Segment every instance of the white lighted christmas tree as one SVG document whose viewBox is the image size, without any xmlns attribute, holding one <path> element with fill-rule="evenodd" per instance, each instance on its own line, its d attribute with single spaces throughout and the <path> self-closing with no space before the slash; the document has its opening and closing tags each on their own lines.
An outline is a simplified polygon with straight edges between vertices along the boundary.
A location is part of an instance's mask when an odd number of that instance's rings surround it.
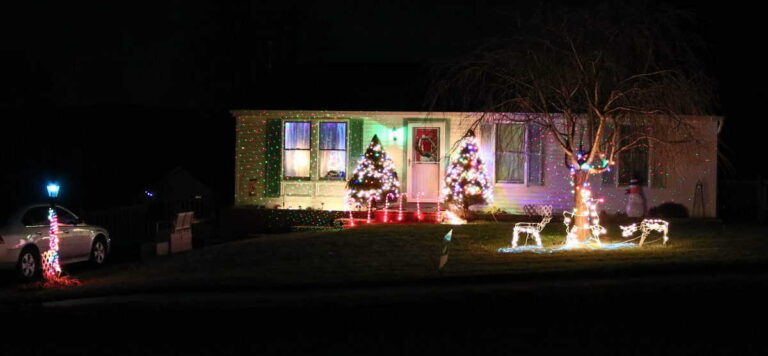
<svg viewBox="0 0 768 356">
<path fill-rule="evenodd" d="M 378 137 L 374 135 L 364 154 L 361 158 L 347 183 L 347 202 L 352 207 L 360 207 L 364 206 L 368 207 L 395 201 L 400 198 L 400 184 L 392 161 L 383 149 Z"/>
<path fill-rule="evenodd" d="M 470 206 L 478 204 L 485 204 L 492 201 L 492 191 L 490 182 L 484 165 L 479 155 L 479 148 L 473 132 L 469 131 L 466 136 L 462 139 L 460 152 L 452 161 L 448 168 L 445 179 L 445 186 L 443 190 L 443 201 L 450 204 L 461 210 L 466 218 L 469 213 Z"/>
</svg>

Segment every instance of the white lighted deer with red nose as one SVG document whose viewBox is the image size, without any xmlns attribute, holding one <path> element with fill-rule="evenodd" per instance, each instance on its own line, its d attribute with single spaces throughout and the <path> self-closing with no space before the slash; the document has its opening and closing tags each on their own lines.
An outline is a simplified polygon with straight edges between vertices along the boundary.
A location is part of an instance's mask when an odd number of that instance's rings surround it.
<svg viewBox="0 0 768 356">
<path fill-rule="evenodd" d="M 665 245 L 669 239 L 667 235 L 668 233 L 669 223 L 666 221 L 658 219 L 645 219 L 638 225 L 637 223 L 627 226 L 619 226 L 622 230 L 622 237 L 631 237 L 636 231 L 640 230 L 641 234 L 639 245 L 642 246 L 645 240 L 652 230 L 663 234 L 663 245 Z"/>
</svg>

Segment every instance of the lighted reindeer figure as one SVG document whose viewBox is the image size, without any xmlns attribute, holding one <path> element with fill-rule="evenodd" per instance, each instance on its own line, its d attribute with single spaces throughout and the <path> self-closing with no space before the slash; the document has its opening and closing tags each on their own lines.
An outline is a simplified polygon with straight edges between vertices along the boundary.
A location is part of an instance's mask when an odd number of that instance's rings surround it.
<svg viewBox="0 0 768 356">
<path fill-rule="evenodd" d="M 512 246 L 513 248 L 517 247 L 519 237 L 521 233 L 526 234 L 526 243 L 530 236 L 533 236 L 538 246 L 543 247 L 541 242 L 540 233 L 543 229 L 552 219 L 552 205 L 547 205 L 545 206 L 540 206 L 536 207 L 536 211 L 542 218 L 541 222 L 537 223 L 525 222 L 516 223 L 513 232 Z"/>
<path fill-rule="evenodd" d="M 619 226 L 622 230 L 622 237 L 631 237 L 636 231 L 640 230 L 641 234 L 639 246 L 642 246 L 645 240 L 652 230 L 663 233 L 663 245 L 665 245 L 669 239 L 667 235 L 668 233 L 669 223 L 666 221 L 658 219 L 645 219 L 638 225 L 637 223 L 627 226 Z"/>
</svg>

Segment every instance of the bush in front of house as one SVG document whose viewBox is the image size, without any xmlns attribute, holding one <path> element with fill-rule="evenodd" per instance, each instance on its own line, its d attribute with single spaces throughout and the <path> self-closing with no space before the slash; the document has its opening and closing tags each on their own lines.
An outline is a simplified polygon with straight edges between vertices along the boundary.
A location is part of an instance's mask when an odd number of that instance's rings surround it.
<svg viewBox="0 0 768 356">
<path fill-rule="evenodd" d="M 229 232 L 230 238 L 240 238 L 245 237 L 250 234 L 267 233 L 283 233 L 291 231 L 293 227 L 300 226 L 327 227 L 335 227 L 334 220 L 345 217 L 345 213 L 341 211 L 306 210 L 264 209 L 255 207 L 238 207 L 230 209 L 225 215 L 223 225 Z"/>
</svg>

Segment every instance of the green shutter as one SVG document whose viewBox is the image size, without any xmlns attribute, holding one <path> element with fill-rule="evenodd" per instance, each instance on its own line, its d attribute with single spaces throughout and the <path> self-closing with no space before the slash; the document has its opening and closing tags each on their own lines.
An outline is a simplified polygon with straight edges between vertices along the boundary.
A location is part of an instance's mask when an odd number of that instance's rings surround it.
<svg viewBox="0 0 768 356">
<path fill-rule="evenodd" d="M 282 122 L 278 119 L 271 119 L 267 121 L 265 156 L 265 170 L 264 174 L 265 184 L 265 197 L 276 197 L 280 196 L 281 169 L 282 161 L 281 157 L 282 141 Z"/>
<path fill-rule="evenodd" d="M 348 151 L 349 157 L 348 161 L 347 180 L 356 167 L 361 155 L 363 154 L 363 119 L 354 118 L 349 120 L 348 132 L 349 140 L 349 146 Z"/>
</svg>

